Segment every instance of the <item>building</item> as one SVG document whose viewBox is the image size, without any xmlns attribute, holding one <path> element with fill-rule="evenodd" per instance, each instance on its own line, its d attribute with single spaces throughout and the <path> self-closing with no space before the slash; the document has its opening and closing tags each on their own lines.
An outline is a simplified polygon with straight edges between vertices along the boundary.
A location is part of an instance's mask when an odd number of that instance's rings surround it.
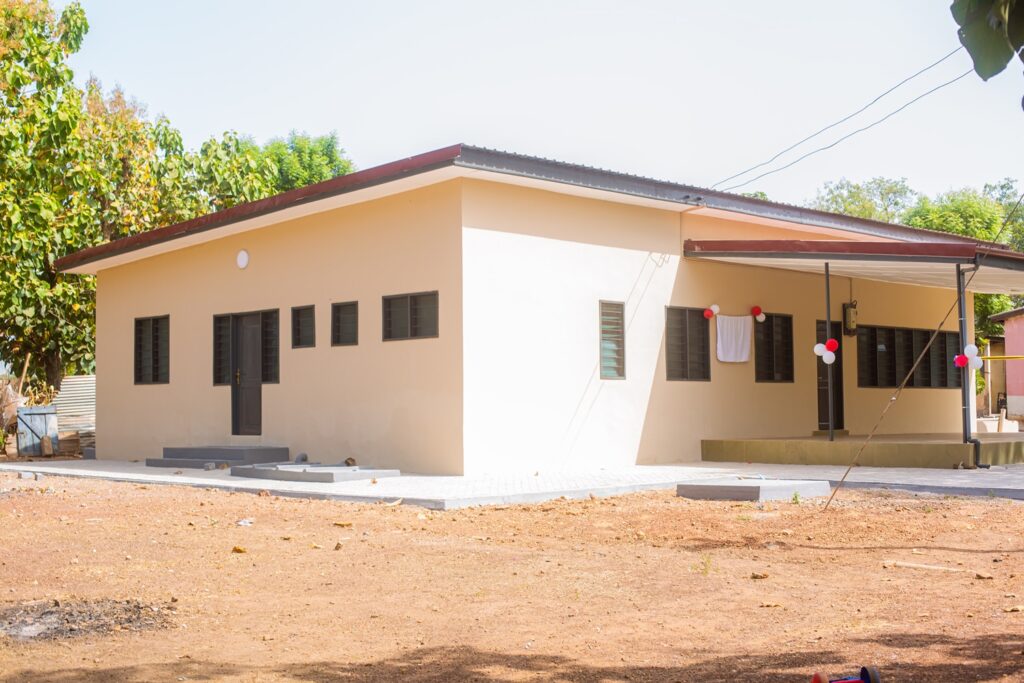
<svg viewBox="0 0 1024 683">
<path fill-rule="evenodd" d="M 1001 362 L 991 371 L 997 376 L 993 388 L 992 399 L 994 408 L 998 409 L 999 403 L 1000 383 L 1006 404 L 1007 414 L 1011 419 L 1018 420 L 1024 419 L 1024 367 L 1021 360 Z M 1002 342 L 1001 354 L 1009 356 L 1024 356 L 1024 308 L 1018 308 L 995 315 L 990 318 L 993 322 L 1002 322 L 1004 329 L 1003 340 L 995 340 Z M 999 354 L 1000 350 L 996 347 L 992 354 Z"/>
<path fill-rule="evenodd" d="M 829 426 L 829 385 L 832 389 L 832 426 L 839 434 L 868 432 L 913 358 L 957 298 L 957 271 L 979 265 L 968 291 L 1024 292 L 1023 257 L 1000 245 L 460 144 L 78 252 L 58 261 L 62 271 L 97 277 L 97 457 L 129 460 L 158 456 L 164 446 L 251 444 L 286 446 L 315 460 L 395 467 L 411 472 L 448 474 L 602 467 L 697 460 L 710 454 L 715 440 L 805 436 Z M 879 432 L 883 434 L 958 433 L 976 408 L 951 360 L 962 347 L 954 314 Z M 832 380 L 811 347 L 830 336 L 840 341 Z M 719 325 L 735 358 L 747 333 L 747 362 L 718 361 Z M 829 264 L 831 334 L 826 334 L 825 263 Z M 720 315 L 708 320 L 703 311 L 714 304 Z M 965 329 L 973 329 L 967 293 Z M 764 323 L 753 319 L 754 306 L 764 309 Z"/>
</svg>

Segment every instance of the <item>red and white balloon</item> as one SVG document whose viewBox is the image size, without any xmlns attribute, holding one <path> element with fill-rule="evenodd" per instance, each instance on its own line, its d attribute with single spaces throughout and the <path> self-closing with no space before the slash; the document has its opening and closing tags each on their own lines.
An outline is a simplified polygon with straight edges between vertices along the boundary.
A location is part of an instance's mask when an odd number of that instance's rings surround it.
<svg viewBox="0 0 1024 683">
<path fill-rule="evenodd" d="M 766 317 L 761 306 L 756 305 L 751 308 L 751 314 L 759 324 L 765 322 Z"/>
<path fill-rule="evenodd" d="M 981 370 L 984 365 L 984 361 L 979 355 L 979 350 L 977 346 L 973 344 L 969 344 L 964 347 L 963 353 L 959 354 L 954 357 L 954 365 L 959 368 L 969 367 L 974 370 Z"/>
<path fill-rule="evenodd" d="M 812 348 L 815 355 L 820 357 L 825 364 L 830 365 L 836 361 L 836 356 L 835 352 L 839 349 L 839 343 L 835 338 L 830 338 L 824 343 L 818 343 Z"/>
</svg>

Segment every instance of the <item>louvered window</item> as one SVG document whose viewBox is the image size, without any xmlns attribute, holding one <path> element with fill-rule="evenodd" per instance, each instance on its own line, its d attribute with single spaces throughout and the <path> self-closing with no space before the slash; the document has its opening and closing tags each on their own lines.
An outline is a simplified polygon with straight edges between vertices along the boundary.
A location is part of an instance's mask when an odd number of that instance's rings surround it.
<svg viewBox="0 0 1024 683">
<path fill-rule="evenodd" d="M 232 319 L 230 315 L 220 315 L 213 318 L 213 385 L 231 385 L 231 339 Z"/>
<path fill-rule="evenodd" d="M 344 303 L 336 303 L 332 305 L 331 328 L 331 343 L 335 346 L 354 345 L 358 344 L 358 302 L 346 302 Z"/>
<path fill-rule="evenodd" d="M 767 314 L 763 323 L 755 323 L 755 378 L 757 382 L 794 382 L 792 317 L 788 315 L 774 314 Z"/>
<path fill-rule="evenodd" d="M 169 383 L 169 316 L 141 318 L 135 320 L 134 334 L 135 338 L 134 351 L 134 380 L 136 384 L 158 384 Z"/>
<path fill-rule="evenodd" d="M 292 348 L 309 348 L 315 346 L 315 308 L 311 304 L 310 306 L 292 307 Z"/>
<path fill-rule="evenodd" d="M 871 326 L 860 325 L 857 330 L 858 360 L 858 386 L 894 388 L 901 384 L 934 332 L 928 330 Z M 959 333 L 943 331 L 939 333 L 907 384 L 908 387 L 929 388 L 957 388 L 961 386 L 961 372 L 953 366 L 953 359 L 960 347 Z"/>
<path fill-rule="evenodd" d="M 439 333 L 438 292 L 423 293 L 388 296 L 383 298 L 383 340 L 396 340 L 437 337 Z"/>
<path fill-rule="evenodd" d="M 262 344 L 261 352 L 262 368 L 262 382 L 267 383 L 277 383 L 279 379 L 279 314 L 277 310 L 261 312 Z"/>
<path fill-rule="evenodd" d="M 710 381 L 710 324 L 703 314 L 703 309 L 691 308 L 669 307 L 666 311 L 666 367 L 668 380 L 703 381 Z"/>
<path fill-rule="evenodd" d="M 625 379 L 625 373 L 624 304 L 619 302 L 611 302 L 601 301 L 600 306 L 600 375 L 602 379 Z"/>
</svg>

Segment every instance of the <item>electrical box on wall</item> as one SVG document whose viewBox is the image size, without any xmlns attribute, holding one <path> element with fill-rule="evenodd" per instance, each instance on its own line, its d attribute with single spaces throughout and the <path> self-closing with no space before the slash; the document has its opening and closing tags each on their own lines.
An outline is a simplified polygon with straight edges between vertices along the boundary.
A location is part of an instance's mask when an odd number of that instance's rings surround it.
<svg viewBox="0 0 1024 683">
<path fill-rule="evenodd" d="M 855 336 L 857 329 L 857 300 L 842 305 L 843 334 L 847 336 Z"/>
</svg>

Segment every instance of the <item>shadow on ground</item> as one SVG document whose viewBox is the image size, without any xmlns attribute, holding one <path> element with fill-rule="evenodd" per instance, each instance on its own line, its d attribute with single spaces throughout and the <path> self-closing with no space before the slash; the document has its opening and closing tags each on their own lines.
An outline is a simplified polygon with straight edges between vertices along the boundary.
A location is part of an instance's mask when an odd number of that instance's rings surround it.
<svg viewBox="0 0 1024 683">
<path fill-rule="evenodd" d="M 485 651 L 470 647 L 420 649 L 395 657 L 362 664 L 323 662 L 260 666 L 187 660 L 132 666 L 78 668 L 56 672 L 34 670 L 31 666 L 2 674 L 2 683 L 28 681 L 39 683 L 186 681 L 213 681 L 231 677 L 258 680 L 263 676 L 303 683 L 411 681 L 415 683 L 432 683 L 444 681 L 514 681 L 601 683 L 612 681 L 772 681 L 807 681 L 816 668 L 837 675 L 853 672 L 858 663 L 847 662 L 846 657 L 830 650 L 797 652 L 762 656 L 746 655 L 710 657 L 679 666 L 593 666 L 566 657 L 537 654 L 514 654 Z M 1024 675 L 1024 634 L 1013 633 L 958 639 L 938 634 L 898 634 L 859 641 L 868 652 L 877 649 L 884 681 L 992 681 Z M 891 663 L 905 659 L 926 659 L 929 663 Z"/>
</svg>

